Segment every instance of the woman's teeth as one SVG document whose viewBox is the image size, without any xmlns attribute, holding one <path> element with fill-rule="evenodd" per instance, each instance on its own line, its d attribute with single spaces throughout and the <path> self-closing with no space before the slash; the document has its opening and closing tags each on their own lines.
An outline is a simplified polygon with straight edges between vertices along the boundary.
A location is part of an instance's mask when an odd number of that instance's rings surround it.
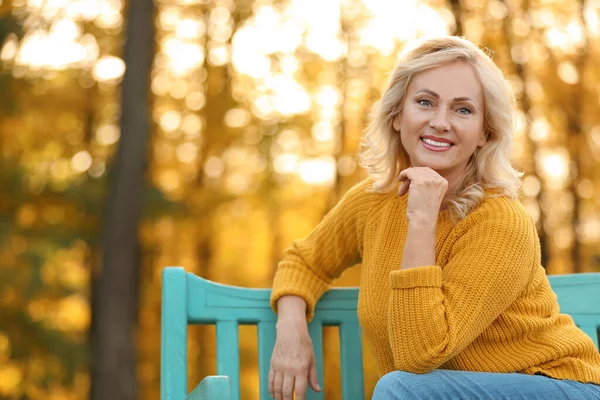
<svg viewBox="0 0 600 400">
<path fill-rule="evenodd" d="M 450 147 L 451 145 L 450 143 L 440 142 L 435 141 L 430 139 L 422 138 L 423 141 L 428 144 L 433 146 L 446 147 Z"/>
</svg>

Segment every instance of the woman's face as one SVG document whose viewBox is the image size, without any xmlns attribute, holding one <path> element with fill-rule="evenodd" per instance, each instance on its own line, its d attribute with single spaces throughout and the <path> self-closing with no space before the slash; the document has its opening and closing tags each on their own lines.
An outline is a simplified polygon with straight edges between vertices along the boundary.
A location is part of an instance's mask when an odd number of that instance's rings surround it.
<svg viewBox="0 0 600 400">
<path fill-rule="evenodd" d="M 468 161 L 476 149 L 486 143 L 483 125 L 484 117 L 484 105 L 482 87 L 472 67 L 465 62 L 458 61 L 416 74 L 409 84 L 404 102 L 403 110 L 393 122 L 393 127 L 400 132 L 402 144 L 410 159 L 411 167 L 430 167 L 451 182 L 457 180 L 463 175 Z"/>
</svg>

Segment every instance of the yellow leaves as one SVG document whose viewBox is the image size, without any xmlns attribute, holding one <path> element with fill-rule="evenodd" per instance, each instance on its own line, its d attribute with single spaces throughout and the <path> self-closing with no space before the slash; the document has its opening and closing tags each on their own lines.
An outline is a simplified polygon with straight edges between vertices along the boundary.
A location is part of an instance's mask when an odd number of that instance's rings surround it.
<svg viewBox="0 0 600 400">
<path fill-rule="evenodd" d="M 60 250 L 43 265 L 41 272 L 42 280 L 46 285 L 63 287 L 67 289 L 84 290 L 88 287 L 90 279 L 90 268 L 87 262 L 87 255 L 89 250 L 86 244 L 81 241 L 75 241 L 71 248 Z"/>
<path fill-rule="evenodd" d="M 549 148 L 544 148 L 537 151 L 536 158 L 541 173 L 546 180 L 545 182 L 549 189 L 559 190 L 565 187 L 568 182 L 570 165 L 569 162 L 569 153 L 567 149 L 563 147 L 558 147 L 553 149 Z"/>
<path fill-rule="evenodd" d="M 112 56 L 105 56 L 97 60 L 93 70 L 93 77 L 99 82 L 111 85 L 115 85 L 121 82 L 126 68 L 124 61 L 118 57 Z"/>
<path fill-rule="evenodd" d="M 55 329 L 64 331 L 83 332 L 88 329 L 91 318 L 91 313 L 90 306 L 86 298 L 80 295 L 72 295 L 61 300 L 58 304 L 53 321 Z"/>
<path fill-rule="evenodd" d="M 32 226 L 36 221 L 38 217 L 38 212 L 36 206 L 32 204 L 23 204 L 18 210 L 16 216 L 16 223 L 24 228 L 28 228 Z"/>
<path fill-rule="evenodd" d="M 39 357 L 35 357 L 28 360 L 24 371 L 25 378 L 19 390 L 25 391 L 27 398 L 35 399 L 74 400 L 84 399 L 88 397 L 90 382 L 89 373 L 80 371 L 76 373 L 72 384 L 67 387 L 62 386 L 54 382 L 47 383 L 47 376 L 55 373 L 62 374 L 60 361 L 52 358 L 46 359 Z"/>
<path fill-rule="evenodd" d="M 232 128 L 243 128 L 251 122 L 251 117 L 250 113 L 246 110 L 241 108 L 232 108 L 225 113 L 224 121 L 226 125 Z"/>
<path fill-rule="evenodd" d="M 175 224 L 173 218 L 163 217 L 155 223 L 154 228 L 154 233 L 159 240 L 168 240 L 168 238 L 173 236 L 175 229 Z"/>
<path fill-rule="evenodd" d="M 5 309 L 12 308 L 19 306 L 19 301 L 20 299 L 17 292 L 14 288 L 9 287 L 0 293 L 0 303 Z"/>
<path fill-rule="evenodd" d="M 4 332 L 0 331 L 0 365 L 4 364 L 8 359 L 9 359 L 11 351 L 11 345 L 9 337 Z"/>
<path fill-rule="evenodd" d="M 52 163 L 51 172 L 50 178 L 53 185 L 57 190 L 64 190 L 68 185 L 70 176 L 71 178 L 72 171 L 70 167 L 70 162 L 66 159 L 60 159 Z"/>
<path fill-rule="evenodd" d="M 198 153 L 198 146 L 194 143 L 187 142 L 189 143 L 184 143 L 178 146 L 176 150 L 177 160 L 183 163 L 192 163 L 196 161 Z"/>
<path fill-rule="evenodd" d="M 31 318 L 35 321 L 39 321 L 49 328 L 54 330 L 66 332 L 85 332 L 89 327 L 91 316 L 91 312 L 89 303 L 87 299 L 80 295 L 72 295 L 63 298 L 57 301 L 53 301 L 48 299 L 34 299 L 29 302 L 27 310 Z"/>
<path fill-rule="evenodd" d="M 21 368 L 17 363 L 8 361 L 10 362 L 0 363 L 0 394 L 2 397 L 11 395 L 16 394 L 17 387 L 20 385 L 23 378 L 23 372 Z"/>
<path fill-rule="evenodd" d="M 65 273 L 61 275 L 60 280 L 63 286 L 69 288 L 83 290 L 88 286 L 90 278 L 89 273 L 89 266 L 83 265 L 79 263 L 75 262 L 66 262 L 63 268 Z"/>
<path fill-rule="evenodd" d="M 48 389 L 40 387 L 33 386 L 29 388 L 28 392 L 29 398 L 43 399 L 52 400 L 78 400 L 82 398 L 81 395 L 86 392 L 80 392 L 78 393 L 72 390 L 53 384 Z"/>
<path fill-rule="evenodd" d="M 76 153 L 71 159 L 71 168 L 76 172 L 85 172 L 91 168 L 92 164 L 92 157 L 88 151 L 84 150 Z"/>
<path fill-rule="evenodd" d="M 28 242 L 26 238 L 22 236 L 13 236 L 11 239 L 11 249 L 14 254 L 17 255 L 24 253 L 28 248 L 29 247 Z"/>
<path fill-rule="evenodd" d="M 9 339 L 4 333 L 0 331 L 0 398 L 5 399 L 27 398 L 36 399 L 61 400 L 77 400 L 87 397 L 90 385 L 89 373 L 80 371 L 76 372 L 73 382 L 69 387 L 64 387 L 57 382 L 47 381 L 49 376 L 58 377 L 64 373 L 60 360 L 54 357 L 41 357 L 37 356 L 31 357 L 23 363 L 9 359 L 10 345 Z"/>
<path fill-rule="evenodd" d="M 576 66 L 572 62 L 568 61 L 564 61 L 559 64 L 557 72 L 560 79 L 566 83 L 572 85 L 578 83 L 580 78 L 578 70 Z"/>
<path fill-rule="evenodd" d="M 18 47 L 18 35 L 12 33 L 7 36 L 4 43 L 4 46 L 0 52 L 0 59 L 5 62 L 9 62 L 14 58 L 17 53 Z"/>
<path fill-rule="evenodd" d="M 52 306 L 52 301 L 45 299 L 32 299 L 27 306 L 27 311 L 29 315 L 33 321 L 42 321 L 49 313 Z"/>
<path fill-rule="evenodd" d="M 214 221 L 216 229 L 211 238 L 214 248 L 211 263 L 213 268 L 211 269 L 212 279 L 223 282 L 245 286 L 261 287 L 267 285 L 272 275 L 272 269 L 271 258 L 274 238 L 269 236 L 269 214 L 268 205 L 255 203 L 241 199 L 222 206 L 216 212 Z"/>
<path fill-rule="evenodd" d="M 12 252 L 5 250 L 1 250 L 0 248 L 0 265 L 12 265 L 16 262 L 16 258 L 14 254 L 12 254 Z"/>
<path fill-rule="evenodd" d="M 38 382 L 43 380 L 46 373 L 47 366 L 45 364 L 44 359 L 38 356 L 33 356 L 35 357 L 31 357 L 27 360 L 26 369 L 26 375 L 33 381 Z"/>
<path fill-rule="evenodd" d="M 172 169 L 162 170 L 158 175 L 157 184 L 162 190 L 168 193 L 170 192 L 174 192 L 179 189 L 181 184 L 178 172 Z"/>
<path fill-rule="evenodd" d="M 119 126 L 115 124 L 110 123 L 106 123 L 99 126 L 96 130 L 96 141 L 101 145 L 105 146 L 109 146 L 115 144 L 119 139 L 121 135 Z"/>
<path fill-rule="evenodd" d="M 64 208 L 59 206 L 50 205 L 43 208 L 42 215 L 45 222 L 50 225 L 59 225 L 64 221 L 65 217 L 65 212 Z"/>
<path fill-rule="evenodd" d="M 57 141 L 51 140 L 46 143 L 43 147 L 40 156 L 44 159 L 49 161 L 53 161 L 57 160 L 61 158 L 64 152 L 64 147 L 61 143 Z M 60 124 L 62 122 L 57 121 L 57 124 Z"/>
</svg>

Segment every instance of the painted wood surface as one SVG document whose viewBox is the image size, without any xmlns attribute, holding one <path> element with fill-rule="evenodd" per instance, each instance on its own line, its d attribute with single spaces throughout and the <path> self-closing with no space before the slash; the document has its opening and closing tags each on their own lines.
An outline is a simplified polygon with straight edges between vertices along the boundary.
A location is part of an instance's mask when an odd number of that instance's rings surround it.
<svg viewBox="0 0 600 400">
<path fill-rule="evenodd" d="M 186 400 L 214 400 L 218 399 L 227 400 L 232 399 L 230 379 L 226 376 L 208 376 L 202 380 L 194 390 L 187 396 Z"/>
<path fill-rule="evenodd" d="M 261 400 L 271 399 L 267 386 L 270 359 L 275 340 L 275 330 L 276 316 L 270 308 L 270 289 L 253 289 L 218 284 L 186 272 L 180 267 L 166 267 L 163 272 L 161 338 L 161 400 L 236 400 L 240 398 L 240 377 L 238 329 L 240 324 L 257 325 Z M 361 336 L 357 315 L 358 288 L 335 288 L 323 295 L 316 308 L 315 317 L 308 326 L 315 350 L 318 375 L 323 391 L 317 394 L 308 388 L 307 400 L 322 400 L 324 391 L 323 372 L 323 326 L 340 326 L 340 341 L 342 390 L 344 398 L 362 398 L 364 389 Z M 598 331 L 600 327 L 600 273 L 584 273 L 549 277 L 552 288 L 558 297 L 561 313 L 569 314 L 578 326 L 592 338 L 598 348 Z M 217 372 L 220 376 L 207 377 L 187 396 L 187 324 L 213 324 L 217 326 Z"/>
</svg>

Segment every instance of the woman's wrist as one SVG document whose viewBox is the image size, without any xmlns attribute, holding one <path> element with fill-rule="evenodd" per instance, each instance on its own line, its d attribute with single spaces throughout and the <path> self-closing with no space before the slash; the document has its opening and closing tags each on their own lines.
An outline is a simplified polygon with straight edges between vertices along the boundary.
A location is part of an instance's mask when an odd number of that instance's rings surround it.
<svg viewBox="0 0 600 400">
<path fill-rule="evenodd" d="M 423 217 L 421 218 L 411 218 L 408 222 L 408 227 L 409 233 L 413 232 L 426 234 L 431 233 L 435 234 L 437 225 L 437 219 L 432 218 L 428 217 Z"/>
<path fill-rule="evenodd" d="M 306 310 L 307 306 L 306 302 L 302 297 L 294 295 L 287 295 L 281 297 L 277 302 L 277 325 L 295 325 L 299 323 L 304 323 L 306 326 Z"/>
</svg>

